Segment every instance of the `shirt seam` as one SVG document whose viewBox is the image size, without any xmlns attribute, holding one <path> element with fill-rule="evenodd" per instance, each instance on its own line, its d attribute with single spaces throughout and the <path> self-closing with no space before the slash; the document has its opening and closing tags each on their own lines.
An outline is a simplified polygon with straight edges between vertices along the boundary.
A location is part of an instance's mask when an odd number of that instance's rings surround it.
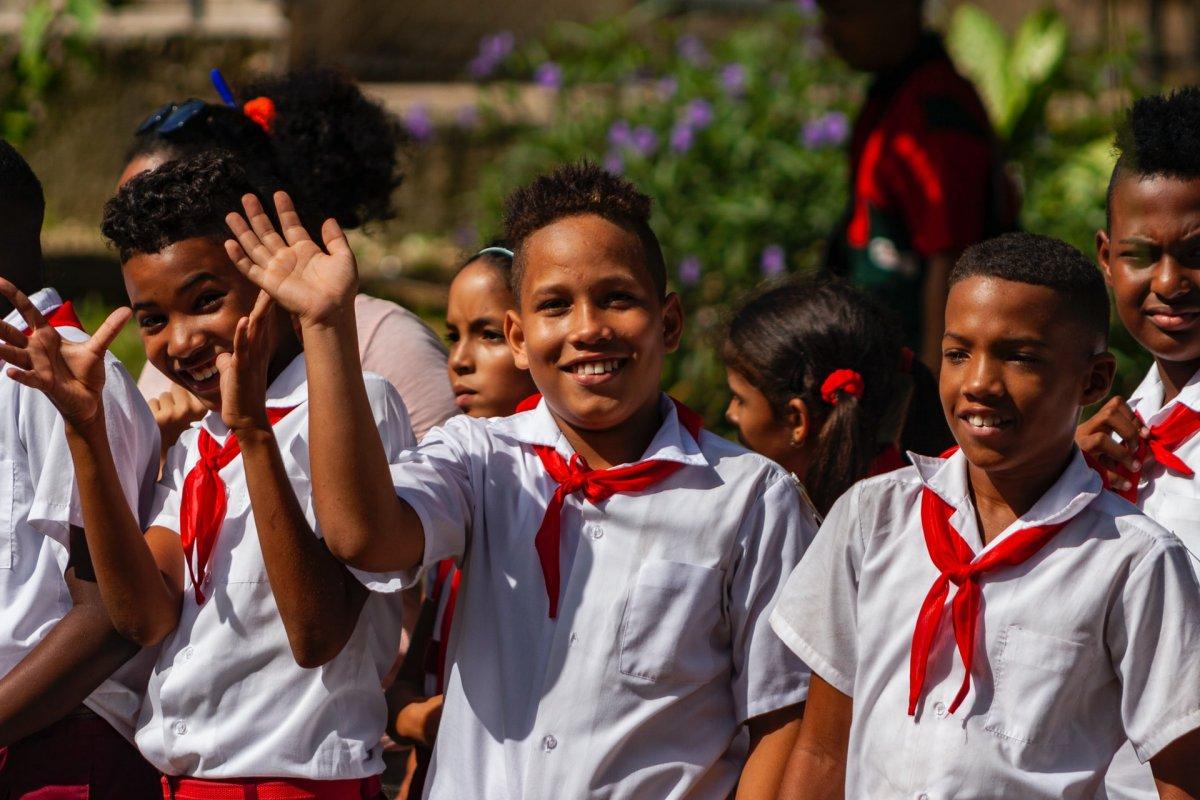
<svg viewBox="0 0 1200 800">
<path fill-rule="evenodd" d="M 815 673 L 836 689 L 849 697 L 853 697 L 853 681 L 839 669 L 834 666 L 830 660 L 820 653 L 803 637 L 795 629 L 776 608 L 771 613 L 769 621 L 776 633 L 793 652 Z"/>
</svg>

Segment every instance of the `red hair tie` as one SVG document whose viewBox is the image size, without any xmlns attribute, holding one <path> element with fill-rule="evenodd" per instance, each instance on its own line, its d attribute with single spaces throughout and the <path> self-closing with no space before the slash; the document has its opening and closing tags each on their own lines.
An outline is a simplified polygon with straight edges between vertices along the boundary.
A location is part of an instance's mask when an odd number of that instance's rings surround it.
<svg viewBox="0 0 1200 800">
<path fill-rule="evenodd" d="M 835 406 L 839 400 L 839 393 L 844 392 L 858 398 L 862 397 L 864 390 L 864 382 L 862 377 L 858 372 L 848 369 L 839 369 L 834 371 L 826 378 L 821 387 L 821 396 L 824 401 Z"/>
<path fill-rule="evenodd" d="M 242 108 L 244 115 L 254 122 L 268 134 L 271 134 L 273 125 L 277 114 L 275 104 L 271 98 L 264 96 L 260 96 L 247 101 Z"/>
</svg>

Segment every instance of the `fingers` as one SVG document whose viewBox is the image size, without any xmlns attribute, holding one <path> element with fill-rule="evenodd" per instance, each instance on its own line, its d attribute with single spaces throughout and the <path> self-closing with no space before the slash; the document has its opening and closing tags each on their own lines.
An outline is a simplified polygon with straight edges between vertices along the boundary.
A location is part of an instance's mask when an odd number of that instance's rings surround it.
<svg viewBox="0 0 1200 800">
<path fill-rule="evenodd" d="M 266 277 L 265 266 L 257 263 L 247 255 L 246 251 L 238 241 L 230 239 L 224 242 L 226 252 L 236 269 L 257 286 L 263 288 Z M 231 215 L 226 219 L 228 224 L 235 215 Z"/>
<path fill-rule="evenodd" d="M 24 347 L 28 344 L 28 339 L 23 332 L 5 322 L 0 321 L 0 341 L 18 347 Z"/>
<path fill-rule="evenodd" d="M 1117 396 L 1110 399 L 1101 410 L 1100 414 L 1104 416 L 1105 421 L 1118 436 L 1128 444 L 1136 448 L 1138 438 L 1146 436 L 1149 432 L 1142 421 L 1138 418 L 1122 397 Z"/>
<path fill-rule="evenodd" d="M 245 256 L 261 267 L 266 267 L 274 253 L 262 240 L 245 218 L 235 212 L 232 212 L 226 216 L 225 220 Z M 235 264 L 238 259 L 234 258 Z"/>
<path fill-rule="evenodd" d="M 215 365 L 219 373 L 223 375 L 231 368 L 234 358 L 235 357 L 228 353 L 220 353 L 215 360 Z"/>
<path fill-rule="evenodd" d="M 260 290 L 256 298 L 255 304 L 249 316 L 249 320 L 251 325 L 260 320 L 267 315 L 272 307 L 274 302 L 270 295 L 265 290 Z"/>
<path fill-rule="evenodd" d="M 24 293 L 19 290 L 16 286 L 5 279 L 0 278 L 0 295 L 4 296 L 17 310 L 31 329 L 36 330 L 48 324 L 43 316 Z"/>
<path fill-rule="evenodd" d="M 234 335 L 233 346 L 234 354 L 239 360 L 245 358 L 248 354 L 248 345 L 250 321 L 248 317 L 242 317 L 238 322 Z"/>
<path fill-rule="evenodd" d="M 341 255 L 347 254 L 353 257 L 353 252 L 345 235 L 338 222 L 334 218 L 329 218 L 323 223 L 321 233 L 327 253 Z"/>
<path fill-rule="evenodd" d="M 88 349 L 96 355 L 102 357 L 120 332 L 128 322 L 132 315 L 131 309 L 127 307 L 122 307 L 113 311 L 90 338 L 87 344 Z"/>
<path fill-rule="evenodd" d="M 32 369 L 32 361 L 27 350 L 8 344 L 0 343 L 0 361 L 6 362 L 23 370 L 27 370 Z"/>
<path fill-rule="evenodd" d="M 16 382 L 36 391 L 46 392 L 49 386 L 34 370 L 24 370 L 13 368 L 9 368 L 6 372 L 7 376 Z"/>
<path fill-rule="evenodd" d="M 161 408 L 160 402 L 158 398 L 150 398 L 148 401 L 148 405 L 153 414 L 157 417 L 160 414 Z M 168 396 L 165 392 L 163 396 Z"/>
<path fill-rule="evenodd" d="M 288 245 L 276 230 L 271 219 L 256 196 L 252 194 L 245 194 L 242 199 L 243 206 L 249 224 L 262 243 L 270 250 L 272 254 Z"/>
<path fill-rule="evenodd" d="M 307 241 L 311 239 L 307 231 L 303 226 L 299 216 L 290 197 L 286 192 L 279 191 L 274 194 L 274 201 L 280 225 L 284 237 L 289 245 L 293 245 L 301 241 Z"/>
<path fill-rule="evenodd" d="M 258 344 L 266 336 L 274 317 L 270 314 L 274 306 L 274 301 L 266 291 L 260 290 L 253 308 L 248 318 L 247 338 L 251 346 Z"/>
</svg>

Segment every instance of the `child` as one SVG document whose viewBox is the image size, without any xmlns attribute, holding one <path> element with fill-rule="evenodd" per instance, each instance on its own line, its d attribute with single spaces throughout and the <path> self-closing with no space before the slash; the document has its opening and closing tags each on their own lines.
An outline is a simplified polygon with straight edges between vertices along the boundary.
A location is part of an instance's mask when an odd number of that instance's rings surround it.
<svg viewBox="0 0 1200 800">
<path fill-rule="evenodd" d="M 242 87 L 243 104 L 238 108 L 195 101 L 163 107 L 147 118 L 136 133 L 119 186 L 133 176 L 172 160 L 207 152 L 232 152 L 256 182 L 288 187 L 305 222 L 316 232 L 325 218 L 334 217 L 346 230 L 393 217 L 393 192 L 402 183 L 397 154 L 404 137 L 397 120 L 379 104 L 365 96 L 357 84 L 334 70 L 320 69 L 265 76 Z M 402 395 L 418 438 L 457 412 L 449 383 L 445 380 L 446 352 L 435 333 L 414 314 L 395 303 L 359 293 L 356 297 L 359 340 L 364 367 L 387 378 Z M 203 412 L 179 390 L 171 393 L 171 382 L 148 364 L 138 381 L 145 396 L 152 399 L 168 447 Z"/>
<path fill-rule="evenodd" d="M 1200 774 L 1200 590 L 1179 540 L 1108 491 L 1072 443 L 1080 409 L 1105 395 L 1116 363 L 1107 350 L 1108 298 L 1098 271 L 1074 247 L 1033 234 L 1008 234 L 968 248 L 951 274 L 940 381 L 943 406 L 961 450 L 943 459 L 914 457 L 914 466 L 858 483 L 835 504 L 807 556 L 789 580 L 771 617 L 773 628 L 815 671 L 803 728 L 784 781 L 783 798 L 879 797 L 980 798 L 1093 798 L 1115 753 L 1127 737 L 1154 770 L 1163 798 L 1197 797 Z"/>
<path fill-rule="evenodd" d="M 446 557 L 460 561 L 464 573 L 451 638 L 445 703 L 426 796 L 433 798 L 552 798 L 585 796 L 727 798 L 736 786 L 743 797 L 772 797 L 806 697 L 806 670 L 767 630 L 765 614 L 786 571 L 797 562 L 814 529 L 787 474 L 775 465 L 701 429 L 697 416 L 660 393 L 662 360 L 678 344 L 683 319 L 677 295 L 667 293 L 661 248 L 648 224 L 650 201 L 629 183 L 589 164 L 562 167 L 509 197 L 505 235 L 515 251 L 512 282 L 516 305 L 504 327 L 518 367 L 527 368 L 543 397 L 534 409 L 505 418 L 456 417 L 388 467 L 369 423 L 353 346 L 354 257 L 334 222 L 323 229 L 328 256 L 298 227 L 285 227 L 286 247 L 251 200 L 246 204 L 251 223 L 231 215 L 238 266 L 300 318 L 309 357 L 313 429 L 314 500 L 331 550 L 351 564 L 408 571 L 409 582 Z"/>
<path fill-rule="evenodd" d="M 898 330 L 882 309 L 855 290 L 840 282 L 817 279 L 784 284 L 765 290 L 748 301 L 733 317 L 723 349 L 731 400 L 726 418 L 737 427 L 742 443 L 789 469 L 823 515 L 856 480 L 869 474 L 882 449 L 892 454 L 907 399 L 901 394 Z"/>
<path fill-rule="evenodd" d="M 139 647 L 117 634 L 103 607 L 91 568 L 73 471 L 60 415 L 46 397 L 10 378 L 7 371 L 25 366 L 16 352 L 0 348 L 0 608 L 0 798 L 89 798 L 143 800 L 160 795 L 156 774 L 129 742 L 151 662 L 137 655 Z M 77 343 L 88 339 L 70 305 L 43 283 L 40 238 L 44 205 L 41 185 L 27 163 L 8 143 L 0 139 L 0 279 L 29 293 L 32 306 L 63 339 Z M 113 453 L 121 479 L 111 489 L 135 510 L 152 495 L 158 436 L 152 417 L 124 369 L 114 357 L 98 349 L 95 355 L 96 377 L 102 382 L 108 413 L 99 420 L 116 442 Z M 23 317 L 13 310 L 0 325 L 0 337 L 21 342 L 27 338 Z"/>
<path fill-rule="evenodd" d="M 332 558 L 311 521 L 307 391 L 303 353 L 290 321 L 233 268 L 222 246 L 222 214 L 255 188 L 235 161 L 204 155 L 170 164 L 132 180 L 106 206 L 103 232 L 119 249 L 124 277 L 147 352 L 154 365 L 200 398 L 211 411 L 169 453 L 150 528 L 143 534 L 125 503 L 113 502 L 115 476 L 107 437 L 86 422 L 88 410 L 103 405 L 92 387 L 71 378 L 91 367 L 82 346 L 61 345 L 62 357 L 30 340 L 28 357 L 53 367 L 16 374 L 18 379 L 51 395 L 62 412 L 80 476 L 85 519 L 104 523 L 87 530 L 102 596 L 117 628 L 144 645 L 163 642 L 139 720 L 137 744 L 147 759 L 165 774 L 166 796 L 198 799 L 223 797 L 376 798 L 385 707 L 379 682 L 394 660 L 399 633 L 399 578 L 351 571 Z M 392 455 L 415 442 L 402 405 L 392 386 L 377 376 L 366 377 L 366 413 Z M 112 338 L 122 321 L 119 311 L 88 347 Z M 8 352 L 23 352 L 8 336 Z"/>
<path fill-rule="evenodd" d="M 1077 430 L 1077 443 L 1105 469 L 1112 487 L 1181 539 L 1192 555 L 1194 569 L 1200 564 L 1200 483 L 1193 473 L 1200 459 L 1200 343 L 1200 259 L 1196 252 L 1194 223 L 1200 215 L 1200 89 L 1189 88 L 1164 96 L 1142 98 L 1133 105 L 1116 139 L 1120 155 L 1109 184 L 1106 230 L 1097 232 L 1098 259 L 1107 282 L 1112 288 L 1119 318 L 1136 341 L 1154 357 L 1154 365 L 1129 399 L 1114 397 Z M 1148 769 L 1138 763 L 1130 747 L 1118 753 L 1105 786 L 1111 800 L 1153 797 L 1153 781 Z"/>
</svg>

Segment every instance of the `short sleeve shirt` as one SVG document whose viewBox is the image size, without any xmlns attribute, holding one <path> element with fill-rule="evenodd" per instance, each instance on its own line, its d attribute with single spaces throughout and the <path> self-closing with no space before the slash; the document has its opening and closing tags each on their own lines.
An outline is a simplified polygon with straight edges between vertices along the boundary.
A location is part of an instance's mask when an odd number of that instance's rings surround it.
<svg viewBox="0 0 1200 800">
<path fill-rule="evenodd" d="M 744 761 L 737 733 L 746 719 L 801 702 L 807 696 L 808 672 L 767 627 L 766 614 L 791 566 L 796 564 L 817 526 L 789 475 L 770 462 L 706 431 L 696 441 L 679 423 L 673 403 L 663 397 L 663 424 L 642 458 L 682 463 L 679 470 L 644 492 L 615 495 L 595 505 L 569 494 L 562 509 L 562 586 L 557 619 L 549 619 L 547 595 L 534 538 L 556 485 L 544 469 L 532 445 L 552 446 L 568 459 L 573 453 L 543 401 L 533 410 L 491 420 L 456 417 L 392 465 L 396 493 L 419 514 L 425 533 L 424 570 L 447 558 L 460 560 L 463 576 L 450 637 L 446 698 L 426 796 L 440 800 L 481 797 L 529 800 L 588 796 L 724 799 L 732 792 Z"/>
<path fill-rule="evenodd" d="M 938 573 L 928 554 L 921 526 L 920 495 L 927 486 L 956 510 L 950 522 L 975 552 L 984 550 L 970 496 L 963 454 L 944 460 L 914 456 L 914 466 L 857 484 L 834 505 L 803 562 L 793 573 L 771 618 L 775 630 L 822 678 L 854 701 L 846 779 L 846 797 L 982 800 L 990 797 L 1093 799 L 1114 754 L 1127 738 L 1143 762 L 1200 724 L 1200 682 L 1179 679 L 1200 673 L 1200 590 L 1180 541 L 1116 495 L 1101 489 L 1099 477 L 1077 451 L 1065 472 L 1043 497 L 989 546 L 1026 527 L 1067 521 L 1065 527 L 1031 558 L 1016 566 L 990 571 L 981 579 L 982 607 L 969 694 L 953 715 L 947 710 L 964 677 L 947 610 L 935 639 L 916 716 L 907 716 L 910 653 L 917 614 Z"/>
</svg>

